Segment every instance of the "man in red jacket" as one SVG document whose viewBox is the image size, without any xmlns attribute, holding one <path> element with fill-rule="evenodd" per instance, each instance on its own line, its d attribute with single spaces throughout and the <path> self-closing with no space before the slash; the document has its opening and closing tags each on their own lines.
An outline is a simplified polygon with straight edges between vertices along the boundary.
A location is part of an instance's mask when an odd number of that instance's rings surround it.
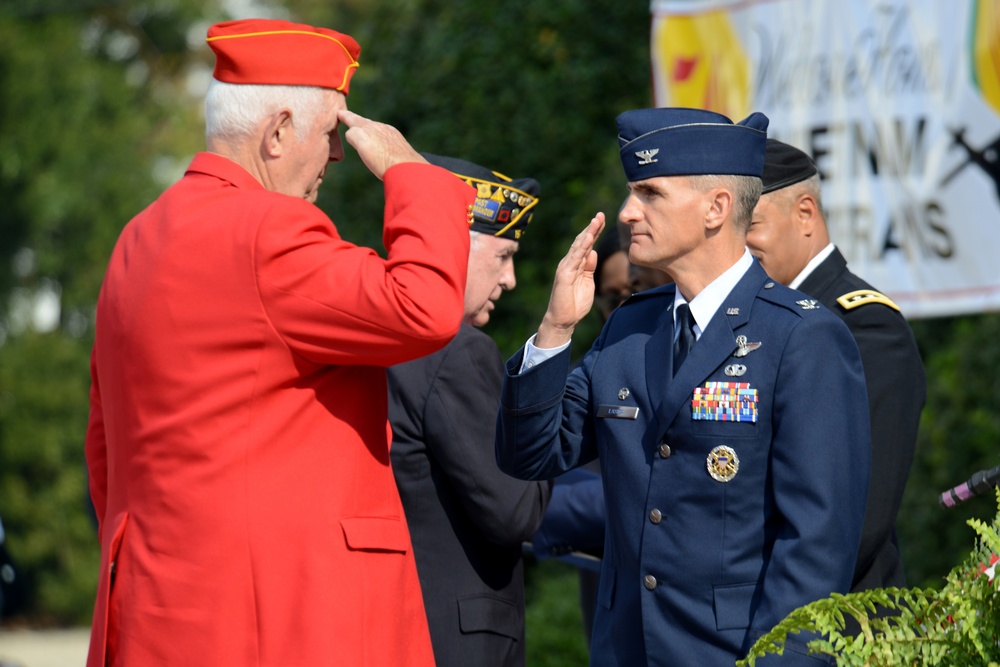
<svg viewBox="0 0 1000 667">
<path fill-rule="evenodd" d="M 207 37 L 218 59 L 206 102 L 207 152 L 196 155 L 183 178 L 125 227 L 112 254 L 98 301 L 87 450 L 91 492 L 100 525 L 101 568 L 88 665 L 363 666 L 434 664 L 408 530 L 389 463 L 385 367 L 432 353 L 446 344 L 460 328 L 469 245 L 468 216 L 475 191 L 445 170 L 428 164 L 395 129 L 346 111 L 346 97 L 360 49 L 351 37 L 325 29 L 268 19 L 215 24 Z M 313 203 L 327 165 L 344 157 L 337 126 L 347 125 L 345 136 L 371 171 L 385 183 L 384 258 L 342 240 L 332 222 Z"/>
</svg>

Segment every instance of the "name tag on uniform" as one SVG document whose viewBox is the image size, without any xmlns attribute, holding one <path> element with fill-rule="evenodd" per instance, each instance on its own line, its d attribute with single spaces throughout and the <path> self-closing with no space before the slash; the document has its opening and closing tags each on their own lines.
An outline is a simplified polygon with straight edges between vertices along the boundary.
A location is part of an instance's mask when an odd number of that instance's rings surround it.
<svg viewBox="0 0 1000 667">
<path fill-rule="evenodd" d="M 602 404 L 598 408 L 596 417 L 601 418 L 610 418 L 636 420 L 640 409 L 636 406 L 622 406 Z"/>
</svg>

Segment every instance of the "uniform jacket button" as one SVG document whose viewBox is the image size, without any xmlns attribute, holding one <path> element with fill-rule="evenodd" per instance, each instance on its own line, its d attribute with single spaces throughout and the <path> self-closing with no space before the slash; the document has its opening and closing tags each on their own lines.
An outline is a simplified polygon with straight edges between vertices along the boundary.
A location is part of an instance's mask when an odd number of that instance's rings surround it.
<svg viewBox="0 0 1000 667">
<path fill-rule="evenodd" d="M 672 452 L 670 447 L 667 443 L 662 443 L 659 447 L 659 454 L 661 458 L 665 459 L 670 457 Z"/>
<path fill-rule="evenodd" d="M 658 583 L 656 579 L 653 575 L 646 575 L 643 580 L 643 583 L 646 589 L 651 591 L 655 589 Z"/>
<path fill-rule="evenodd" d="M 650 511 L 649 516 L 650 521 L 654 524 L 659 524 L 662 519 L 662 512 L 658 509 L 655 508 Z"/>
</svg>

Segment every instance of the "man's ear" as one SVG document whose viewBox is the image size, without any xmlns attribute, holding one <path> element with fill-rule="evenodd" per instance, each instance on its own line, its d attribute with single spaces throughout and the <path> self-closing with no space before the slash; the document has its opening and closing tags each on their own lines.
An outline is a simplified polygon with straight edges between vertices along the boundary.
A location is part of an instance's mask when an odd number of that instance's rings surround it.
<svg viewBox="0 0 1000 667">
<path fill-rule="evenodd" d="M 715 230 L 721 227 L 732 211 L 734 202 L 733 195 L 729 190 L 722 188 L 715 188 L 707 193 L 709 205 L 705 215 L 705 219 L 706 229 Z"/>
<path fill-rule="evenodd" d="M 263 149 L 268 157 L 275 158 L 280 157 L 286 149 L 288 142 L 294 140 L 294 128 L 292 124 L 292 114 L 289 109 L 283 108 L 272 115 L 266 124 Z"/>
<path fill-rule="evenodd" d="M 820 212 L 816 201 L 811 195 L 804 193 L 799 196 L 794 203 L 792 209 L 792 214 L 799 226 L 802 232 L 806 236 L 810 236 L 814 233 L 817 224 L 820 219 Z"/>
</svg>

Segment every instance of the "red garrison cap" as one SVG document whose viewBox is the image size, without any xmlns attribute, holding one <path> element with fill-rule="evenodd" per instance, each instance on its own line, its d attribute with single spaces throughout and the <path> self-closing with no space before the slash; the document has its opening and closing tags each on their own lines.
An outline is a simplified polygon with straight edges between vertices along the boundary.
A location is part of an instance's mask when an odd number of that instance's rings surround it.
<svg viewBox="0 0 1000 667">
<path fill-rule="evenodd" d="M 239 84 L 300 85 L 330 88 L 348 94 L 350 80 L 359 63 L 360 46 L 352 37 L 332 30 L 279 20 L 259 19 L 245 19 L 214 24 L 208 31 L 207 42 L 216 54 L 216 63 L 213 75 L 218 81 Z"/>
</svg>

